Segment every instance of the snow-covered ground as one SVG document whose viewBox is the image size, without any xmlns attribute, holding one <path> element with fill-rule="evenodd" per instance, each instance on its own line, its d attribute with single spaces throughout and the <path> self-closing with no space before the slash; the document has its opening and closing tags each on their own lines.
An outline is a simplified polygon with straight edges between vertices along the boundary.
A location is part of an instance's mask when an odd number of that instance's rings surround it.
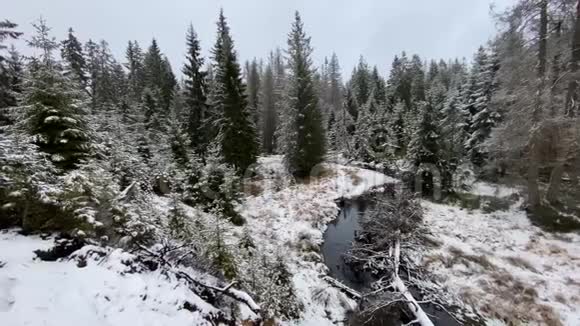
<svg viewBox="0 0 580 326">
<path fill-rule="evenodd" d="M 45 250 L 53 246 L 53 239 L 44 240 L 35 236 L 23 236 L 11 231 L 0 232 L 0 292 L 0 324 L 4 326 L 37 325 L 71 326 L 82 325 L 97 326 L 108 325 L 112 326 L 141 325 L 211 325 L 197 312 L 191 312 L 182 308 L 186 301 L 206 313 L 215 312 L 215 309 L 196 296 L 183 284 L 158 272 L 142 273 L 128 273 L 128 267 L 125 263 L 133 259 L 133 255 L 117 249 L 109 252 L 106 258 L 98 261 L 89 259 L 85 267 L 78 267 L 75 261 L 46 262 L 35 259 L 34 250 L 40 249 Z M 88 250 L 91 246 L 87 246 L 79 251 Z"/>
<path fill-rule="evenodd" d="M 469 304 L 488 317 L 542 325 L 580 325 L 580 235 L 547 233 L 532 225 L 516 203 L 510 210 L 486 214 L 478 210 L 471 211 L 452 206 L 423 201 L 426 225 L 439 245 L 424 252 L 423 262 L 440 286 L 440 293 L 456 299 L 458 304 Z M 128 273 L 126 262 L 134 257 L 120 250 L 110 250 L 105 259 L 89 260 L 86 267 L 78 267 L 75 261 L 46 262 L 34 259 L 34 250 L 51 248 L 53 240 L 21 236 L 12 231 L 5 231 L 0 234 L 0 325 L 16 326 L 25 325 L 197 325 L 207 324 L 200 314 L 183 309 L 185 302 L 194 304 L 204 313 L 215 312 L 214 308 L 193 294 L 184 284 L 159 272 Z M 344 314 L 355 303 L 321 279 L 328 273 L 319 249 L 327 223 L 336 218 L 338 212 L 337 199 L 357 196 L 388 183 L 398 182 L 382 174 L 367 170 L 335 164 L 324 165 L 319 176 L 308 183 L 294 183 L 284 171 L 280 155 L 259 158 L 259 172 L 250 195 L 245 198 L 241 210 L 258 250 L 273 257 L 283 257 L 290 270 L 297 296 L 304 308 L 301 318 L 285 324 L 302 325 L 336 325 L 345 318 Z M 518 190 L 477 183 L 472 192 L 477 195 L 508 197 Z M 169 209 L 171 200 L 159 197 L 153 203 L 161 212 Z M 233 227 L 228 236 L 233 244 L 241 235 L 242 228 Z M 212 219 L 210 215 L 187 207 L 187 215 L 197 214 Z"/>
<path fill-rule="evenodd" d="M 247 198 L 244 204 L 243 213 L 247 220 L 249 229 L 253 231 L 253 236 L 260 249 L 276 254 L 281 254 L 289 265 L 297 293 L 305 308 L 302 318 L 294 324 L 315 326 L 334 325 L 336 321 L 343 320 L 345 311 L 354 304 L 339 291 L 329 286 L 321 279 L 328 272 L 318 249 L 323 240 L 323 234 L 327 223 L 335 219 L 339 211 L 336 200 L 360 195 L 383 184 L 397 182 L 393 179 L 373 171 L 334 164 L 324 165 L 320 177 L 307 184 L 288 185 L 288 175 L 279 174 L 283 170 L 281 156 L 260 157 L 260 171 L 264 171 L 263 179 L 260 183 L 263 188 L 260 194 Z"/>
<path fill-rule="evenodd" d="M 429 271 L 435 275 L 443 291 L 453 294 L 464 303 L 470 304 L 489 317 L 494 317 L 518 324 L 523 320 L 526 324 L 549 325 L 580 325 L 580 234 L 554 234 L 545 232 L 530 223 L 524 211 L 519 209 L 519 203 L 514 204 L 510 210 L 485 214 L 478 210 L 469 211 L 461 208 L 424 201 L 425 219 L 427 226 L 433 233 L 434 238 L 443 244 L 425 254 L 424 261 Z M 515 189 L 505 188 L 479 183 L 474 188 L 475 194 L 505 197 L 517 191 Z"/>
<path fill-rule="evenodd" d="M 186 302 L 195 305 L 203 314 L 216 313 L 215 309 L 193 294 L 185 284 L 159 272 L 128 273 L 125 262 L 133 260 L 134 256 L 119 249 L 109 249 L 104 259 L 89 260 L 86 267 L 78 267 L 74 259 L 55 262 L 45 262 L 35 258 L 34 250 L 53 247 L 54 239 L 42 239 L 36 236 L 21 236 L 13 230 L 0 232 L 0 325 L 14 326 L 27 325 L 154 325 L 208 325 L 199 312 L 191 312 L 183 308 Z M 381 174 L 362 169 L 330 164 L 324 166 L 319 177 L 307 184 L 296 184 L 290 180 L 290 176 L 283 174 L 282 156 L 260 157 L 261 193 L 245 198 L 242 213 L 248 222 L 245 227 L 250 230 L 259 250 L 284 257 L 292 274 L 297 296 L 304 307 L 302 318 L 292 323 L 299 325 L 333 325 L 334 321 L 344 319 L 344 312 L 354 304 L 337 290 L 327 285 L 321 278 L 326 275 L 326 268 L 318 251 L 326 224 L 336 217 L 339 209 L 335 201 L 340 198 L 356 196 L 383 184 L 396 181 Z M 161 214 L 171 207 L 170 198 L 154 197 L 151 202 Z M 202 217 L 209 221 L 213 219 L 211 215 L 184 205 L 187 215 Z M 226 235 L 234 244 L 242 232 L 235 227 Z M 209 275 L 196 275 L 208 281 Z M 87 251 L 85 246 L 78 254 Z"/>
</svg>

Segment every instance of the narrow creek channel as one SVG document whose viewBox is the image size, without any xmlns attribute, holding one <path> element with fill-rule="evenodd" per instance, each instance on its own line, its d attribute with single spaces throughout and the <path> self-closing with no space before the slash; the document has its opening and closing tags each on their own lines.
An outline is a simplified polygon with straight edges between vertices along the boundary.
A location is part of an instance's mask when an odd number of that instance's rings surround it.
<svg viewBox="0 0 580 326">
<path fill-rule="evenodd" d="M 360 230 L 359 219 L 372 202 L 368 196 L 362 196 L 357 198 L 342 200 L 339 202 L 340 212 L 337 218 L 329 224 L 324 235 L 324 242 L 322 246 L 322 251 L 325 263 L 329 269 L 329 275 L 351 288 L 357 291 L 364 293 L 369 287 L 373 280 L 369 274 L 356 271 L 349 265 L 345 263 L 343 257 L 351 248 L 357 234 Z M 460 323 L 446 312 L 433 304 L 421 304 L 422 308 L 431 318 L 433 323 L 438 326 L 483 325 L 478 321 L 470 320 Z M 393 324 L 394 325 L 402 325 L 402 322 Z M 417 294 L 419 293 L 413 293 L 418 301 Z M 369 326 L 376 325 L 373 323 L 369 324 Z M 410 292 L 415 292 L 412 288 Z M 379 323 L 378 325 L 386 325 Z"/>
</svg>

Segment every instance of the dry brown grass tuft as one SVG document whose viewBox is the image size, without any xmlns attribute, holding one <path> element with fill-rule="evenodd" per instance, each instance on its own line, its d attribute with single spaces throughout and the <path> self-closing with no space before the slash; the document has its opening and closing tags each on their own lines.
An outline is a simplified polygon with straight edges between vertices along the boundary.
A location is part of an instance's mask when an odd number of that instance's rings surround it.
<svg viewBox="0 0 580 326">
<path fill-rule="evenodd" d="M 487 270 L 491 271 L 496 270 L 496 266 L 490 261 L 489 261 L 488 257 L 484 255 L 468 254 L 459 248 L 452 246 L 448 249 L 452 257 L 443 261 L 444 265 L 449 268 L 456 264 L 460 263 L 464 265 L 469 268 L 471 263 L 476 264 Z"/>
<path fill-rule="evenodd" d="M 538 273 L 537 269 L 533 267 L 530 262 L 520 257 L 512 256 L 508 257 L 502 257 L 511 264 L 517 267 L 524 269 L 526 269 L 535 273 Z"/>
</svg>

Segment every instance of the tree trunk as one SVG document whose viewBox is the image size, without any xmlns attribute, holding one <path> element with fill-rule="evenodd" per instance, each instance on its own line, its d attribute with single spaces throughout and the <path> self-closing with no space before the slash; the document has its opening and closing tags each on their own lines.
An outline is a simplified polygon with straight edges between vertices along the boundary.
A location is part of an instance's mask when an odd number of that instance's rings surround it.
<svg viewBox="0 0 580 326">
<path fill-rule="evenodd" d="M 538 63 L 538 77 L 542 79 L 545 77 L 546 71 L 547 54 L 548 14 L 547 8 L 548 6 L 548 0 L 541 0 L 540 5 L 540 17 L 539 36 Z"/>
<path fill-rule="evenodd" d="M 535 140 L 533 136 L 530 151 L 530 159 L 528 163 L 529 164 L 527 173 L 528 187 L 528 206 L 533 209 L 540 205 L 540 196 L 538 182 L 539 169 L 538 164 L 538 156 L 536 148 L 534 144 Z"/>
<path fill-rule="evenodd" d="M 555 52 L 553 59 L 552 66 L 552 81 L 550 89 L 550 118 L 554 118 L 557 114 L 560 109 L 558 107 L 558 103 L 556 103 L 557 88 L 557 84 L 560 78 L 561 66 L 561 53 L 560 48 L 561 36 L 562 22 L 560 21 L 556 23 L 555 30 L 555 37 L 556 41 Z"/>
<path fill-rule="evenodd" d="M 564 162 L 557 162 L 552 170 L 550 178 L 550 182 L 549 187 L 547 191 L 546 198 L 550 203 L 554 203 L 558 202 L 558 197 L 562 180 L 562 178 L 564 171 Z"/>
<path fill-rule="evenodd" d="M 565 106 L 567 116 L 574 117 L 577 113 L 577 92 L 578 78 L 577 74 L 578 70 L 578 64 L 580 61 L 580 0 L 579 0 L 577 4 L 576 19 L 573 38 L 572 42 L 570 66 L 569 70 L 570 76 L 570 82 L 569 82 Z"/>
<path fill-rule="evenodd" d="M 540 8 L 540 22 L 538 38 L 539 39 L 538 58 L 538 71 L 537 69 L 538 86 L 536 102 L 532 115 L 532 122 L 537 123 L 541 120 L 543 108 L 542 98 L 544 90 L 546 70 L 547 54 L 547 27 L 548 23 L 547 8 L 547 0 L 541 0 L 539 10 Z"/>
</svg>

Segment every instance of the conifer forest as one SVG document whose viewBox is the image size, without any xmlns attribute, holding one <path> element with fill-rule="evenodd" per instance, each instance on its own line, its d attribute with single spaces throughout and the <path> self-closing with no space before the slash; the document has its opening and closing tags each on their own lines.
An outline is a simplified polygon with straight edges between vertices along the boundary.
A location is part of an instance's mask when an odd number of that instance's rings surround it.
<svg viewBox="0 0 580 326">
<path fill-rule="evenodd" d="M 433 58 L 402 47 L 381 62 L 369 61 L 364 51 L 346 59 L 334 52 L 320 54 L 311 32 L 318 27 L 299 11 L 289 14 L 286 34 L 279 35 L 279 46 L 250 60 L 241 50 L 241 26 L 228 19 L 228 4 L 204 19 L 215 23 L 213 34 L 200 33 L 195 20 L 179 33 L 180 47 L 186 49 L 179 62 L 169 58 L 170 40 L 154 37 L 141 44 L 142 35 L 129 36 L 124 44 L 111 44 L 105 39 L 93 39 L 32 7 L 25 9 L 38 17 L 31 23 L 10 17 L 16 3 L 3 3 L 0 18 L 0 326 L 162 325 L 355 325 L 525 325 L 580 326 L 580 0 L 511 0 L 485 13 L 495 28 L 471 55 Z M 388 35 L 406 35 L 406 25 L 395 31 L 386 31 L 380 47 L 392 49 Z M 328 35 L 324 41 L 340 49 L 349 47 L 339 35 Z M 159 17 L 144 35 L 154 35 L 170 17 Z M 141 9 L 135 8 L 126 18 L 128 25 Z M 95 13 L 104 28 L 108 18 Z M 123 56 L 114 49 L 125 47 Z"/>
</svg>

